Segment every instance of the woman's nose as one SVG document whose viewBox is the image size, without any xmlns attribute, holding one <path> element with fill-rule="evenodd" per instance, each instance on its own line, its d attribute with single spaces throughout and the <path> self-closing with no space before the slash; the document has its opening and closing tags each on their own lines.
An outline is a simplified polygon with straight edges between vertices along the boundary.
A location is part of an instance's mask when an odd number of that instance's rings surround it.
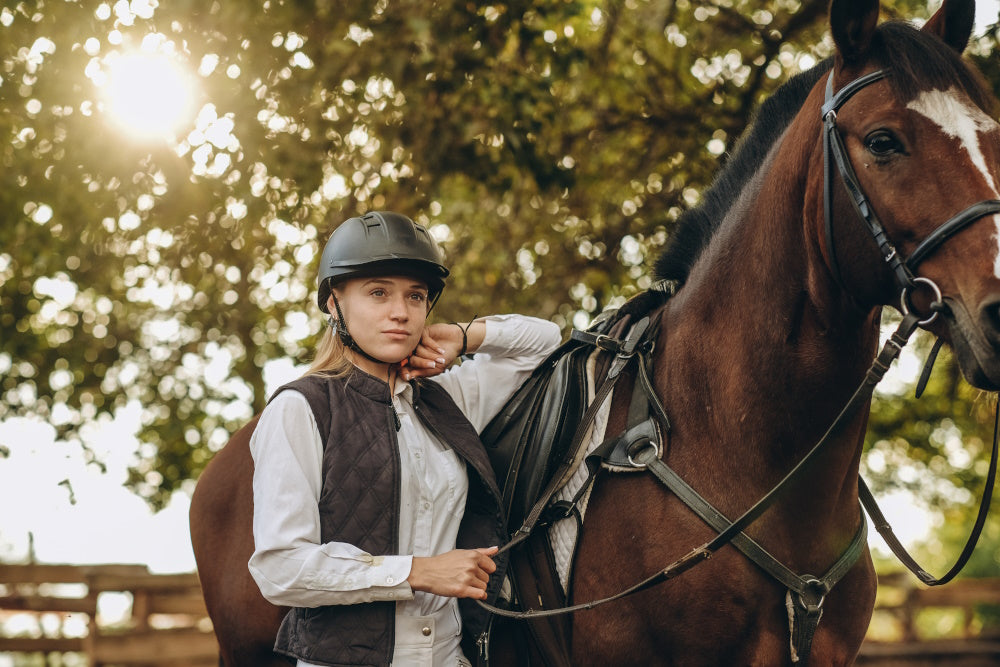
<svg viewBox="0 0 1000 667">
<path fill-rule="evenodd" d="M 408 319 L 409 315 L 405 296 L 399 296 L 391 299 L 391 316 L 396 319 Z"/>
</svg>

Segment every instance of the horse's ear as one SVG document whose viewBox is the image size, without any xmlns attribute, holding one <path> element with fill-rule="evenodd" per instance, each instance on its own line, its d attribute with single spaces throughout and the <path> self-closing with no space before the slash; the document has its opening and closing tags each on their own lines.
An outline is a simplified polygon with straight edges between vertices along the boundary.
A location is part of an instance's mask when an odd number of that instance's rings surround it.
<svg viewBox="0 0 1000 667">
<path fill-rule="evenodd" d="M 938 37 L 960 54 L 965 50 L 973 29 L 975 10 L 975 0 L 945 0 L 937 12 L 927 21 L 922 30 Z"/>
<path fill-rule="evenodd" d="M 880 7 L 878 0 L 832 0 L 830 7 L 830 21 L 831 33 L 840 55 L 847 62 L 855 61 L 863 58 L 867 52 L 877 25 Z"/>
</svg>

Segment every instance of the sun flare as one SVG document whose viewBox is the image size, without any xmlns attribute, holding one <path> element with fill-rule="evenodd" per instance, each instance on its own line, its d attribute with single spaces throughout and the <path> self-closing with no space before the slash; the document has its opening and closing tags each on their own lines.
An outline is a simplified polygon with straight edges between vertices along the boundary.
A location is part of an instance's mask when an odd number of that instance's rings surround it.
<svg viewBox="0 0 1000 667">
<path fill-rule="evenodd" d="M 108 63 L 107 78 L 104 93 L 108 108 L 116 123 L 131 134 L 141 137 L 160 137 L 173 135 L 185 121 L 190 120 L 192 103 L 192 86 L 184 72 L 167 55 L 140 53 L 120 56 Z"/>
</svg>

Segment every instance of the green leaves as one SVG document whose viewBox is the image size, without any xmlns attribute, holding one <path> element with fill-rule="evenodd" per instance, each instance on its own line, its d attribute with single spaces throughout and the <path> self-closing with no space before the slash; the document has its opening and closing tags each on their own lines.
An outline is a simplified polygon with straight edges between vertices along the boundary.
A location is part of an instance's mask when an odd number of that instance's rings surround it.
<svg viewBox="0 0 1000 667">
<path fill-rule="evenodd" d="M 695 203 L 758 104 L 789 73 L 825 56 L 825 2 L 599 2 L 555 0 L 488 4 L 444 0 L 433 2 L 171 2 L 148 8 L 66 2 L 10 8 L 0 15 L 0 213 L 0 418 L 31 413 L 53 421 L 63 438 L 80 441 L 80 425 L 135 401 L 142 406 L 141 450 L 129 484 L 156 506 L 202 469 L 213 451 L 267 400 L 263 369 L 273 359 L 304 363 L 323 324 L 313 296 L 318 249 L 338 222 L 369 209 L 399 210 L 430 226 L 440 238 L 453 274 L 435 317 L 452 321 L 490 312 L 517 311 L 553 318 L 568 329 L 649 285 L 648 269 L 680 212 Z M 138 139 L 109 114 L 113 102 L 99 82 L 116 58 L 136 51 L 165 58 L 189 74 L 194 113 L 181 132 L 169 140 Z"/>
</svg>

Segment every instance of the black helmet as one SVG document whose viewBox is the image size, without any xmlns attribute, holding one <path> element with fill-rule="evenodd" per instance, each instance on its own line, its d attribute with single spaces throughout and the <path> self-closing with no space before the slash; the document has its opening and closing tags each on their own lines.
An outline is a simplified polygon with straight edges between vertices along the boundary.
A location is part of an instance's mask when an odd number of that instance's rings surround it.
<svg viewBox="0 0 1000 667">
<path fill-rule="evenodd" d="M 348 219 L 335 229 L 323 250 L 318 273 L 318 305 L 323 312 L 328 312 L 327 303 L 333 284 L 356 276 L 401 274 L 417 277 L 428 284 L 430 303 L 434 302 L 444 288 L 444 280 L 450 272 L 442 264 L 440 250 L 425 227 L 398 213 L 382 211 Z"/>
</svg>

